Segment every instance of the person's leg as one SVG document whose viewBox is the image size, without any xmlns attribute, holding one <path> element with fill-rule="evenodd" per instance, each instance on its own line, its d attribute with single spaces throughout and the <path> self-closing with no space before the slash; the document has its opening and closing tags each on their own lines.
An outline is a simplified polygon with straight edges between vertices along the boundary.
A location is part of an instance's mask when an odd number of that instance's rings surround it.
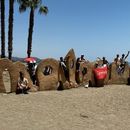
<svg viewBox="0 0 130 130">
<path fill-rule="evenodd" d="M 69 82 L 69 71 L 68 70 L 64 70 L 64 73 L 67 81 L 68 80 Z"/>
<path fill-rule="evenodd" d="M 28 91 L 27 93 L 28 89 L 29 88 L 23 88 L 23 92 L 24 94 L 28 94 Z"/>
<path fill-rule="evenodd" d="M 37 76 L 33 75 L 33 83 L 35 86 L 36 82 L 36 77 Z"/>
<path fill-rule="evenodd" d="M 61 81 L 59 81 L 59 85 L 57 89 L 58 90 L 63 90 L 64 89 L 63 82 Z"/>
<path fill-rule="evenodd" d="M 121 72 L 121 66 L 118 66 L 117 71 L 117 72 L 120 76 Z"/>
<path fill-rule="evenodd" d="M 17 89 L 16 92 L 16 94 L 21 94 L 22 93 L 22 89 Z"/>
<path fill-rule="evenodd" d="M 121 64 L 120 67 L 120 74 L 123 74 L 125 69 L 125 65 L 123 64 Z"/>
</svg>

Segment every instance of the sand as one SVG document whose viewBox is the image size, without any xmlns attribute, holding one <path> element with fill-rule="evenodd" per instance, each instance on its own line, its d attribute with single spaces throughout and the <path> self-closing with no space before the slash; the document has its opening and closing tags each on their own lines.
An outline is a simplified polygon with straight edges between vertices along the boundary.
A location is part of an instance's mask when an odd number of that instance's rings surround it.
<svg viewBox="0 0 130 130">
<path fill-rule="evenodd" d="M 22 95 L 17 95 L 14 93 L 7 94 L 3 93 L 0 94 L 0 130 L 130 130 L 130 86 L 124 85 L 109 85 L 104 87 L 98 88 L 86 88 L 82 87 L 61 91 L 44 91 L 32 93 L 30 92 L 26 95 L 20 94 Z"/>
</svg>

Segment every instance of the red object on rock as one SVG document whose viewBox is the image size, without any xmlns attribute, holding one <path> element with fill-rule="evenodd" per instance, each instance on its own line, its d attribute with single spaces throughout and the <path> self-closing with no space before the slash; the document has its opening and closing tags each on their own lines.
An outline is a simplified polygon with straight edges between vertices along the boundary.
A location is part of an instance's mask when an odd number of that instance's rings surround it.
<svg viewBox="0 0 130 130">
<path fill-rule="evenodd" d="M 105 79 L 107 77 L 107 73 L 108 69 L 106 65 L 105 67 L 102 67 L 96 68 L 92 71 L 94 71 L 94 76 L 95 74 L 96 79 Z"/>
</svg>

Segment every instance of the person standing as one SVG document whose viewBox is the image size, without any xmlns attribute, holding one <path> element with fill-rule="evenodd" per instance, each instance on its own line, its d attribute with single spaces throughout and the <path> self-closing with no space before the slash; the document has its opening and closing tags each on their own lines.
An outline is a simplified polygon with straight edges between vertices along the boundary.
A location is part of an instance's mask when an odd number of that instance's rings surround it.
<svg viewBox="0 0 130 130">
<path fill-rule="evenodd" d="M 36 70 L 37 66 L 35 62 L 34 61 L 32 68 L 32 76 L 31 77 L 34 85 L 36 85 Z"/>
<path fill-rule="evenodd" d="M 122 57 L 120 59 L 120 64 L 119 69 L 120 67 L 119 72 L 119 73 L 123 73 L 125 69 L 126 62 L 126 58 L 127 58 L 130 52 L 129 50 L 126 56 L 124 55 L 126 54 L 122 54 Z"/>
<path fill-rule="evenodd" d="M 68 69 L 66 65 L 64 59 L 63 61 L 63 57 L 60 57 L 60 65 L 63 70 L 65 76 L 68 81 L 69 79 L 69 74 Z"/>
</svg>

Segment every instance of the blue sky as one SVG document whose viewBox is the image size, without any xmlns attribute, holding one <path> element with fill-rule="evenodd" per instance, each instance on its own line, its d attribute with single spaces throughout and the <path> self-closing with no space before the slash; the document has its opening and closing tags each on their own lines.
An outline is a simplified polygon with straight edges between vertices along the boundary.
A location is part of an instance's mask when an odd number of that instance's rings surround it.
<svg viewBox="0 0 130 130">
<path fill-rule="evenodd" d="M 113 60 L 117 53 L 121 54 L 124 53 L 126 54 L 129 49 L 130 51 L 130 0 L 43 0 L 43 3 L 48 6 L 49 12 L 47 16 L 41 15 L 36 11 L 35 14 L 35 21 L 33 37 L 33 42 L 32 55 L 41 58 L 46 58 L 50 57 L 54 58 L 59 59 L 60 55 L 64 57 L 67 53 L 69 49 L 73 48 L 75 51 L 77 57 L 84 53 L 86 59 L 92 61 L 96 59 L 96 57 L 101 57 L 105 56 L 109 61 Z M 15 3 L 14 23 L 13 50 L 13 56 L 26 57 L 27 39 L 28 34 L 28 30 L 29 10 L 25 13 L 19 14 L 18 9 L 18 4 Z M 8 1 L 6 4 L 6 29 L 8 26 Z M 128 59 L 130 62 L 130 55 Z"/>
</svg>

